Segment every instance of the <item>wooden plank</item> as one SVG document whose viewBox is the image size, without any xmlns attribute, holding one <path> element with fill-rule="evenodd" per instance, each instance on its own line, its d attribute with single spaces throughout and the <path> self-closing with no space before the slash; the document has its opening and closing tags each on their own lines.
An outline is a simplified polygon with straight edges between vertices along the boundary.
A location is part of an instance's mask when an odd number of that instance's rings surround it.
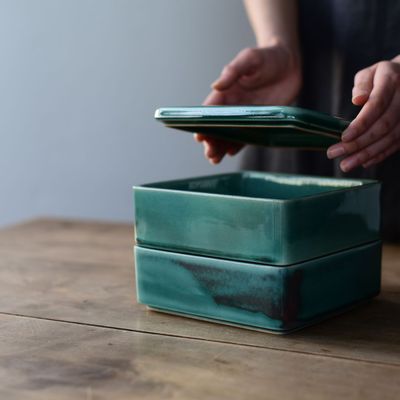
<svg viewBox="0 0 400 400">
<path fill-rule="evenodd" d="M 132 260 L 132 249 L 134 241 L 134 232 L 133 225 L 109 223 L 101 223 L 88 221 L 82 222 L 67 220 L 37 219 L 24 224 L 13 226 L 0 230 L 0 250 L 3 255 L 13 255 L 18 252 L 20 259 L 43 259 L 48 260 L 97 264 L 98 262 L 114 265 L 119 265 L 124 262 Z"/>
<path fill-rule="evenodd" d="M 383 262 L 382 287 L 383 291 L 388 292 L 400 292 L 400 244 L 396 245 L 392 244 L 385 244 L 383 251 L 383 255 L 382 264 Z"/>
<path fill-rule="evenodd" d="M 58 400 L 76 398 L 99 399 L 235 399 L 334 399 L 395 399 L 400 391 L 400 367 L 315 356 L 235 345 L 130 332 L 10 316 L 0 316 L 0 397 L 9 400 L 25 398 Z"/>
<path fill-rule="evenodd" d="M 133 235 L 130 226 L 121 225 L 59 221 L 38 221 L 0 233 L 0 312 L 20 314 L 55 319 L 172 335 L 291 351 L 400 365 L 400 281 L 399 248 L 392 246 L 385 249 L 384 292 L 380 297 L 367 305 L 325 322 L 288 336 L 281 337 L 151 312 L 135 302 L 135 292 L 132 249 Z"/>
</svg>

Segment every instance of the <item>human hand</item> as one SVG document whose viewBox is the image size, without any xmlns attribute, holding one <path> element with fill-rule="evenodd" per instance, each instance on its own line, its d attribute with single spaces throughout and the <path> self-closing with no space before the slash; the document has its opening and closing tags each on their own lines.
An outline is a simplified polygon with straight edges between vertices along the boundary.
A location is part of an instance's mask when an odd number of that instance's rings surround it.
<svg viewBox="0 0 400 400">
<path fill-rule="evenodd" d="M 212 85 L 212 90 L 204 102 L 203 105 L 287 105 L 293 102 L 299 92 L 301 84 L 301 78 L 300 63 L 297 55 L 293 54 L 287 47 L 278 44 L 273 46 L 260 48 L 250 48 L 242 50 L 228 65 L 224 67 L 219 77 Z M 226 154 L 233 155 L 239 152 L 244 145 L 236 142 L 230 142 L 198 133 L 194 138 L 199 142 L 203 142 L 205 156 L 213 164 L 219 163 Z"/>
<path fill-rule="evenodd" d="M 381 162 L 400 149 L 400 55 L 392 60 L 379 62 L 358 72 L 355 76 L 352 98 L 353 105 L 363 106 L 361 110 L 342 135 L 342 141 L 330 147 L 326 153 L 329 159 L 346 156 L 340 163 L 340 168 L 346 173 L 359 166 L 366 168 Z"/>
</svg>

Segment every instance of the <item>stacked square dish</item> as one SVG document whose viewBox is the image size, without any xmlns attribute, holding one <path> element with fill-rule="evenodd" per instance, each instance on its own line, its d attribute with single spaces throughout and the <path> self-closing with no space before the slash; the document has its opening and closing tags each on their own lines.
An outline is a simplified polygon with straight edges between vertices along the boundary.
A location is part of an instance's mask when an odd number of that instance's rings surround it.
<svg viewBox="0 0 400 400">
<path fill-rule="evenodd" d="M 136 235 L 135 258 L 138 301 L 156 310 L 276 333 L 286 333 L 303 327 L 340 312 L 378 294 L 380 289 L 381 245 L 379 238 L 380 213 L 379 206 L 380 183 L 368 180 L 340 179 L 256 172 L 235 173 L 157 183 L 135 187 Z"/>
</svg>

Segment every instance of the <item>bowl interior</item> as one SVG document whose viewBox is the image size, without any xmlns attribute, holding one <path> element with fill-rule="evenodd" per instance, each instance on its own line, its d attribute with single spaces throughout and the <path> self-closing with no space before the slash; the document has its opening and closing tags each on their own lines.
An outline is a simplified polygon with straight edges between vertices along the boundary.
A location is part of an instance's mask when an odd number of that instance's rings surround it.
<svg viewBox="0 0 400 400">
<path fill-rule="evenodd" d="M 258 198 L 279 199 L 283 200 L 292 199 L 315 195 L 363 185 L 365 182 L 358 180 L 339 179 L 277 174 L 250 172 L 237 173 L 192 179 L 158 183 L 144 186 L 150 187 L 192 192 L 198 192 L 211 194 Z"/>
</svg>

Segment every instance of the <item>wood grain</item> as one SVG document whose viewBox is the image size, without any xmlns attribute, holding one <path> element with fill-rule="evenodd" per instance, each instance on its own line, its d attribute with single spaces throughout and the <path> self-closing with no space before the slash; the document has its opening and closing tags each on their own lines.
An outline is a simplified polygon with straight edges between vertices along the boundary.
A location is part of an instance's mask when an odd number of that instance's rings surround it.
<svg viewBox="0 0 400 400">
<path fill-rule="evenodd" d="M 0 397 L 8 400 L 19 399 L 50 399 L 54 400 L 87 399 L 220 399 L 316 399 L 394 399 L 400 391 L 400 368 L 391 366 L 265 349 L 126 331 L 11 316 L 0 316 Z"/>
<path fill-rule="evenodd" d="M 0 312 L 125 329 L 143 332 L 150 332 L 179 337 L 195 338 L 210 341 L 232 343 L 333 358 L 361 360 L 395 366 L 400 364 L 400 246 L 387 246 L 384 251 L 383 293 L 369 304 L 315 326 L 291 335 L 281 337 L 151 312 L 141 305 L 136 304 L 132 253 L 133 229 L 128 225 L 52 220 L 40 220 L 0 231 Z"/>
</svg>

